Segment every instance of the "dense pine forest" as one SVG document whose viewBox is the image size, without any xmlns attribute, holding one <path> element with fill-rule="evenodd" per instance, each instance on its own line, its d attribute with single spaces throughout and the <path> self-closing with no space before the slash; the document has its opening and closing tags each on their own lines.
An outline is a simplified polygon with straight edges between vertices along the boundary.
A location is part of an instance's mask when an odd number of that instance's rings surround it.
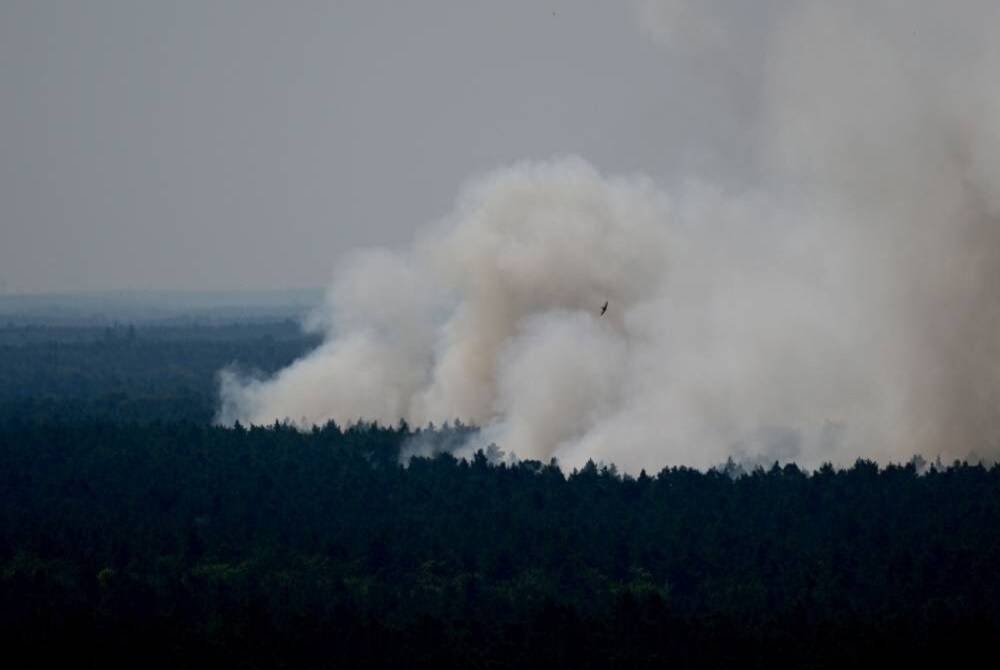
<svg viewBox="0 0 1000 670">
<path fill-rule="evenodd" d="M 212 427 L 216 370 L 229 364 L 265 372 L 279 368 L 316 343 L 291 324 L 276 322 L 235 326 L 60 328 L 12 325 L 0 330 L 0 634 L 7 651 L 40 664 L 68 654 L 81 665 L 266 667 L 449 666 L 658 667 L 841 667 L 846 663 L 947 661 L 992 648 L 1000 628 L 1000 467 L 973 463 L 880 465 L 862 460 L 847 469 L 800 470 L 793 464 L 702 472 L 678 466 L 630 477 L 602 463 L 567 472 L 554 463 L 500 461 L 492 454 L 461 461 L 447 454 L 402 462 L 400 455 L 414 438 L 457 441 L 468 427 L 328 426 L 307 431 L 284 427 Z"/>
</svg>

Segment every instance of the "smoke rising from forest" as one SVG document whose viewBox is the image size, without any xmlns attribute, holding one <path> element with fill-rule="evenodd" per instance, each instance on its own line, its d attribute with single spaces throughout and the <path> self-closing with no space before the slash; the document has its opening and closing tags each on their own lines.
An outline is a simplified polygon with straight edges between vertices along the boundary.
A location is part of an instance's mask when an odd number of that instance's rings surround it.
<svg viewBox="0 0 1000 670">
<path fill-rule="evenodd" d="M 424 228 L 409 249 L 360 251 L 338 269 L 327 306 L 314 320 L 326 333 L 325 344 L 268 380 L 222 373 L 220 422 L 405 421 L 415 426 L 457 419 L 483 427 L 473 448 L 493 442 L 523 458 L 558 459 L 571 467 L 593 457 L 632 471 L 679 462 L 705 468 L 733 456 L 751 459 L 792 459 L 807 465 L 865 457 L 900 460 L 915 454 L 994 457 L 1000 449 L 1000 87 L 1000 12 L 989 2 L 763 2 L 753 6 L 767 18 L 745 32 L 734 2 L 639 1 L 640 27 L 674 63 L 714 63 L 708 82 L 719 87 L 718 104 L 744 105 L 756 171 L 741 186 L 702 175 L 668 186 L 643 176 L 607 176 L 581 158 L 569 157 L 511 165 L 469 181 L 448 217 Z"/>
</svg>

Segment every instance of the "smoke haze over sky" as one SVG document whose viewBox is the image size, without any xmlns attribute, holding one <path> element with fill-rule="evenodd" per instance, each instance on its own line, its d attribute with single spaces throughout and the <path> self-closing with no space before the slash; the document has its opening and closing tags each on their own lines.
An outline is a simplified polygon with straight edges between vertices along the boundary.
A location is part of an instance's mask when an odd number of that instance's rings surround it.
<svg viewBox="0 0 1000 670">
<path fill-rule="evenodd" d="M 728 104 L 710 64 L 675 63 L 669 51 L 641 34 L 635 8 L 615 2 L 512 0 L 508 2 L 328 2 L 95 0 L 91 2 L 12 0 L 0 4 L 0 88 L 4 100 L 0 123 L 0 280 L 8 292 L 122 289 L 261 289 L 327 285 L 335 262 L 355 246 L 407 244 L 418 227 L 447 213 L 458 189 L 469 176 L 517 160 L 578 153 L 605 170 L 672 178 L 711 167 L 713 172 L 741 170 L 749 157 L 739 129 L 748 108 Z"/>
</svg>

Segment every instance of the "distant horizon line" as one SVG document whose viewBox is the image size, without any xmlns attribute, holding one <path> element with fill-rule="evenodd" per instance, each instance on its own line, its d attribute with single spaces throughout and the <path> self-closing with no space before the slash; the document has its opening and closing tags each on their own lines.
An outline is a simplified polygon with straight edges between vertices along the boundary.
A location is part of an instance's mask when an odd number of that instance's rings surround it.
<svg viewBox="0 0 1000 670">
<path fill-rule="evenodd" d="M 238 295 L 267 294 L 271 295 L 293 293 L 321 293 L 327 290 L 322 286 L 302 286 L 300 287 L 266 288 L 255 289 L 249 288 L 210 288 L 202 289 L 180 288 L 148 288 L 66 289 L 52 290 L 44 289 L 40 290 L 0 289 L 0 298 L 66 298 L 120 296 L 131 295 L 219 295 L 223 294 Z"/>
</svg>

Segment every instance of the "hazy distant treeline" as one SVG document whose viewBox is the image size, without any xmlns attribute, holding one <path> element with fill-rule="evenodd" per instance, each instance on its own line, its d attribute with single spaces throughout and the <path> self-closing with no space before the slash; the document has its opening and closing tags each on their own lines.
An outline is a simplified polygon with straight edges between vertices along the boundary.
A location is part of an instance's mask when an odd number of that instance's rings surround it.
<svg viewBox="0 0 1000 670">
<path fill-rule="evenodd" d="M 27 325 L 67 328 L 111 326 L 116 323 L 135 323 L 144 326 L 182 326 L 201 325 L 224 326 L 238 322 L 251 324 L 263 321 L 298 320 L 322 302 L 324 292 L 320 289 L 294 289 L 281 291 L 112 291 L 58 294 L 21 294 L 0 292 L 0 324 Z"/>
<path fill-rule="evenodd" d="M 179 420 L 210 422 L 217 408 L 217 377 L 219 369 L 233 365 L 243 370 L 272 371 L 281 368 L 316 345 L 316 338 L 303 334 L 298 323 L 289 320 L 215 325 L 171 325 L 149 326 L 121 323 L 98 327 L 80 326 L 11 325 L 0 328 L 0 415 L 70 420 L 99 418 L 136 421 Z"/>
</svg>

